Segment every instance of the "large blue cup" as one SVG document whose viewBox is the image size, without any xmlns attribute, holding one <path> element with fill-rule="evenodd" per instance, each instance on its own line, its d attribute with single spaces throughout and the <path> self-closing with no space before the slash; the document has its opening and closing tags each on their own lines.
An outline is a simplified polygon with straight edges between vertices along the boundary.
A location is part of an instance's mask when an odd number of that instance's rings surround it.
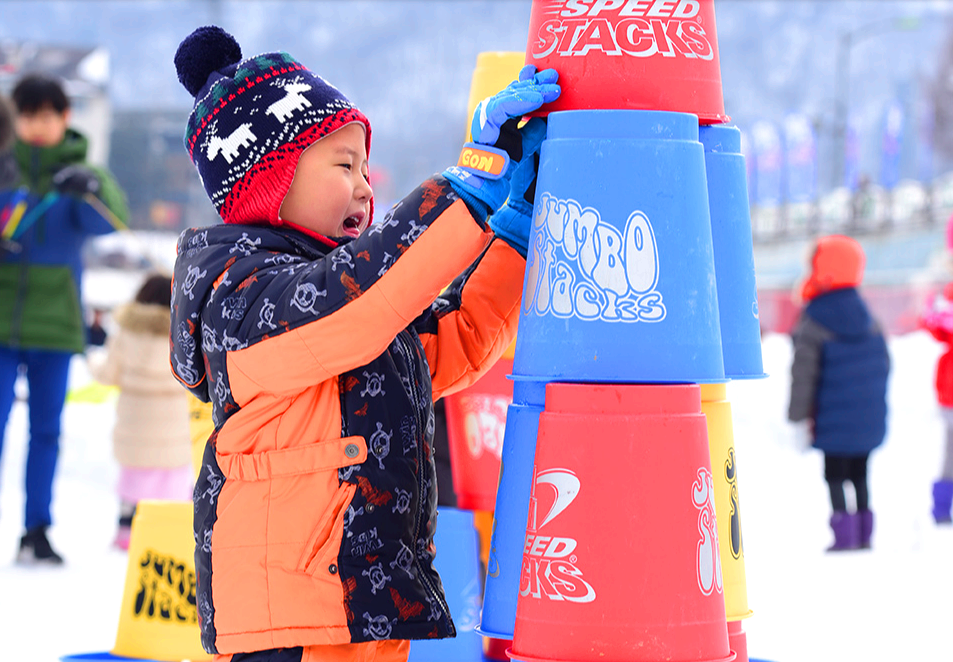
<svg viewBox="0 0 953 662">
<path fill-rule="evenodd" d="M 725 381 L 704 154 L 698 135 L 698 117 L 685 113 L 627 110 L 559 111 L 548 115 L 547 139 L 543 141 L 513 374 L 542 381 L 668 383 Z"/>
<path fill-rule="evenodd" d="M 480 615 L 480 578 L 479 543 L 472 512 L 442 506 L 438 512 L 438 522 L 434 538 L 437 553 L 434 564 L 441 578 L 451 614 L 457 631 L 456 638 L 433 640 L 413 640 L 411 644 L 408 662 L 444 662 L 451 660 L 462 662 L 479 662 L 483 660 L 482 638 L 475 630 Z"/>
<path fill-rule="evenodd" d="M 744 156 L 741 152 L 741 131 L 734 126 L 702 126 L 699 130 L 699 139 L 704 147 L 719 311 L 725 375 L 733 379 L 747 379 L 764 377 L 754 258 Z"/>
<path fill-rule="evenodd" d="M 500 478 L 497 493 L 481 620 L 477 631 L 484 636 L 499 639 L 513 639 L 528 514 L 533 480 L 536 443 L 540 414 L 544 411 L 546 383 L 516 379 L 514 386 L 513 402 L 508 406 L 502 452 Z"/>
</svg>

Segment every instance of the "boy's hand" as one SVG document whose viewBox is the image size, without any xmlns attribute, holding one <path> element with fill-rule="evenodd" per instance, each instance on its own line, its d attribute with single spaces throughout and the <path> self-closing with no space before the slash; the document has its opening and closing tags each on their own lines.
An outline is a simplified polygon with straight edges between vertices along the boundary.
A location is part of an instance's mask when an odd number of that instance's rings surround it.
<svg viewBox="0 0 953 662">
<path fill-rule="evenodd" d="M 495 234 L 506 241 L 525 258 L 527 254 L 529 233 L 531 228 L 539 161 L 539 150 L 546 133 L 546 121 L 541 118 L 532 118 L 521 130 L 522 138 L 521 146 L 524 155 L 513 170 L 513 175 L 511 180 L 509 197 L 505 205 L 496 213 L 490 216 L 489 223 Z"/>
<path fill-rule="evenodd" d="M 525 115 L 538 109 L 544 104 L 556 100 L 559 96 L 562 88 L 556 83 L 559 74 L 553 69 L 547 69 L 537 73 L 534 65 L 526 65 L 521 70 L 517 81 L 512 82 L 502 91 L 481 101 L 475 109 L 471 124 L 471 133 L 473 142 L 496 147 L 507 152 L 511 159 L 518 161 L 522 158 L 519 140 L 516 135 L 517 121 Z"/>
<path fill-rule="evenodd" d="M 53 186 L 59 193 L 67 195 L 82 196 L 88 193 L 95 195 L 100 191 L 101 186 L 98 176 L 91 169 L 78 165 L 71 165 L 63 168 L 54 175 L 52 179 Z"/>
<path fill-rule="evenodd" d="M 556 83 L 558 76 L 555 70 L 550 69 L 537 73 L 534 65 L 527 65 L 520 71 L 519 78 L 502 91 L 480 102 L 475 109 L 471 129 L 474 142 L 465 145 L 458 164 L 448 169 L 443 173 L 450 181 L 454 189 L 465 201 L 473 212 L 482 220 L 499 209 L 510 193 L 510 181 L 517 166 L 524 162 L 524 155 L 538 151 L 538 142 L 532 149 L 524 150 L 525 129 L 519 129 L 519 121 L 522 116 L 539 108 L 545 103 L 555 100 L 560 95 L 560 88 Z"/>
</svg>

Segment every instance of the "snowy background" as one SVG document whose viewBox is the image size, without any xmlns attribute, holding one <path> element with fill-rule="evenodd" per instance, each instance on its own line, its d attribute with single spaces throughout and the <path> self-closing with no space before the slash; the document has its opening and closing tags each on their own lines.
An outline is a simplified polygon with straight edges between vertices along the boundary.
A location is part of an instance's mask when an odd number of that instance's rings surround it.
<svg viewBox="0 0 953 662">
<path fill-rule="evenodd" d="M 889 340 L 893 364 L 889 394 L 890 416 L 887 441 L 872 457 L 870 469 L 871 504 L 877 516 L 872 551 L 824 554 L 832 539 L 827 523 L 830 513 L 821 453 L 797 450 L 785 419 L 791 346 L 788 336 L 764 336 L 765 380 L 729 383 L 738 465 L 749 607 L 755 612 L 744 622 L 751 657 L 776 662 L 819 662 L 936 661 L 953 659 L 953 527 L 937 528 L 930 517 L 932 483 L 939 468 L 943 433 L 932 386 L 933 369 L 942 348 L 922 331 Z M 53 662 L 63 655 L 110 650 L 115 640 L 127 562 L 126 554 L 111 548 L 118 511 L 114 488 L 118 472 L 110 450 L 110 431 L 114 416 L 111 402 L 100 403 L 69 402 L 64 413 L 61 463 L 55 488 L 53 543 L 68 561 L 62 568 L 24 567 L 13 564 L 22 520 L 22 490 L 27 414 L 24 403 L 16 403 L 8 426 L 0 477 L 0 661 Z M 87 298 L 105 303 L 125 300 L 139 286 L 140 273 L 88 272 L 85 282 Z M 71 380 L 74 388 L 90 383 L 84 357 L 75 358 Z"/>
</svg>

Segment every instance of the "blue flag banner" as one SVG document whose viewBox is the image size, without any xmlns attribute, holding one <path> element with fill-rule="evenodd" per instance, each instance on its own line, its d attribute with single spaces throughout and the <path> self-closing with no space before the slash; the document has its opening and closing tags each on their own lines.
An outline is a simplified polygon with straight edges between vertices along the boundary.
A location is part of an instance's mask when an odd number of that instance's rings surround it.
<svg viewBox="0 0 953 662">
<path fill-rule="evenodd" d="M 934 112 L 931 104 L 922 102 L 919 107 L 919 121 L 917 159 L 917 174 L 919 179 L 924 182 L 930 182 L 934 177 L 934 154 L 933 150 L 934 132 Z"/>
<path fill-rule="evenodd" d="M 784 123 L 784 137 L 787 179 L 787 200 L 791 202 L 805 202 L 813 200 L 816 195 L 817 153 L 814 130 L 808 117 L 800 112 L 786 116 Z"/>
<path fill-rule="evenodd" d="M 756 164 L 756 185 L 755 203 L 761 205 L 775 205 L 781 203 L 781 179 L 783 155 L 782 150 L 781 137 L 778 130 L 774 124 L 761 119 L 752 126 L 752 138 Z"/>
<path fill-rule="evenodd" d="M 893 189 L 899 181 L 900 169 L 900 161 L 905 121 L 903 109 L 897 102 L 892 102 L 888 107 L 885 113 L 881 157 L 881 185 L 886 189 Z"/>
</svg>

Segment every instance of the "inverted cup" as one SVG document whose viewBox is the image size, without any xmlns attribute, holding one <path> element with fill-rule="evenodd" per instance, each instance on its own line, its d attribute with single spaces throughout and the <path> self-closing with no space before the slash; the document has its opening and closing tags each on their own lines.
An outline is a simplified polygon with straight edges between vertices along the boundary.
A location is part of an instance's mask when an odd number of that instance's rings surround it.
<svg viewBox="0 0 953 662">
<path fill-rule="evenodd" d="M 649 386 L 551 383 L 547 388 L 545 409 L 540 419 L 532 497 L 524 547 L 522 576 L 511 658 L 524 661 L 599 662 L 604 660 L 696 662 L 733 659 L 728 642 L 705 419 L 700 410 L 699 387 L 692 385 Z"/>
<path fill-rule="evenodd" d="M 724 381 L 724 370 L 704 157 L 696 117 L 685 113 L 623 111 L 560 111 L 549 116 L 546 140 L 542 144 L 537 187 L 514 362 L 514 375 L 544 381 L 577 382 L 670 383 Z"/>
<path fill-rule="evenodd" d="M 741 133 L 735 126 L 702 126 L 699 130 L 699 139 L 704 147 L 719 311 L 724 360 L 725 376 L 732 379 L 764 378 L 759 314 L 745 163 L 741 148 Z"/>
<path fill-rule="evenodd" d="M 478 541 L 472 512 L 442 506 L 438 512 L 438 520 L 434 541 L 437 550 L 434 565 L 440 576 L 457 633 L 455 638 L 432 640 L 415 640 L 411 642 L 408 662 L 444 662 L 448 660 L 458 660 L 462 662 L 480 662 L 482 658 L 482 637 L 475 631 L 480 611 L 480 568 L 478 556 Z"/>
<path fill-rule="evenodd" d="M 731 621 L 749 617 L 752 612 L 748 607 L 739 491 L 738 486 L 738 468 L 733 441 L 733 431 L 731 406 L 727 398 L 727 389 L 725 384 L 701 384 L 701 409 L 706 417 L 712 472 L 720 554 L 724 583 L 726 618 Z"/>
<path fill-rule="evenodd" d="M 138 503 L 132 524 L 126 577 L 115 644 L 111 652 L 118 656 L 176 662 L 183 659 L 209 660 L 213 657 L 202 649 L 195 594 L 194 538 L 192 530 L 193 504 L 189 501 L 143 500 Z"/>
<path fill-rule="evenodd" d="M 660 110 L 693 113 L 704 123 L 720 123 L 728 120 L 724 108 L 713 0 L 673 0 L 666 2 L 589 2 L 555 3 L 550 0 L 533 0 L 525 62 L 536 65 L 538 69 L 553 68 L 559 72 L 562 92 L 559 98 L 545 107 L 540 114 L 560 110 L 623 109 Z"/>
<path fill-rule="evenodd" d="M 467 510 L 493 511 L 495 505 L 507 410 L 512 400 L 513 384 L 506 376 L 512 371 L 512 361 L 504 358 L 500 360 L 473 385 L 444 399 L 447 419 L 447 429 L 454 489 L 458 507 Z"/>
<path fill-rule="evenodd" d="M 515 621 L 521 569 L 522 553 L 530 499 L 538 424 L 545 397 L 545 383 L 532 381 L 517 380 L 514 384 L 513 402 L 508 408 L 499 484 L 494 512 L 494 520 L 479 633 L 487 637 L 498 639 L 512 639 Z"/>
</svg>

